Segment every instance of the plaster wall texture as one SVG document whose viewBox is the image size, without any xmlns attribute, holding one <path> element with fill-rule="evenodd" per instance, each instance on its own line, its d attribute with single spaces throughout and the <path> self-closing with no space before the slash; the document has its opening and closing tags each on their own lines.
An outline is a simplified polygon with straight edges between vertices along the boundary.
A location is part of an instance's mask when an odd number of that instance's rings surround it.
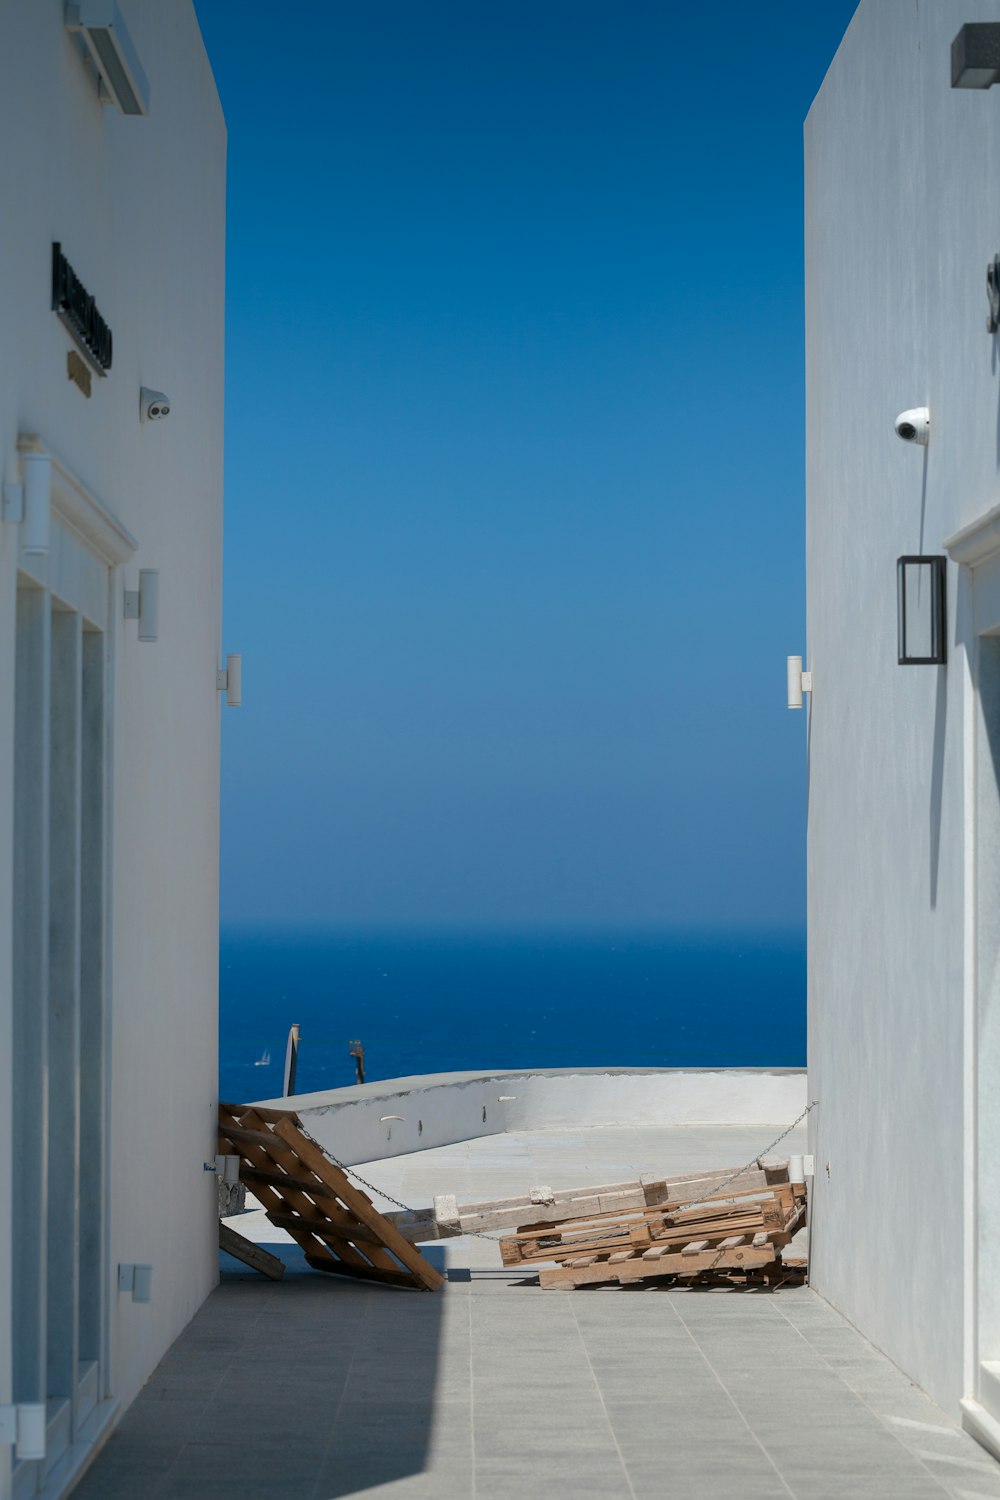
<svg viewBox="0 0 1000 1500">
<path fill-rule="evenodd" d="M 954 1411 L 968 1383 L 969 1248 L 965 1227 L 973 1143 L 966 1117 L 969 1051 L 967 915 L 973 910 L 965 860 L 970 706 L 976 643 L 967 612 L 967 579 L 948 565 L 948 666 L 897 666 L 895 562 L 904 553 L 942 553 L 945 538 L 995 504 L 1000 492 L 1000 356 L 986 329 L 985 267 L 1000 246 L 1000 90 L 975 94 L 950 88 L 950 42 L 968 20 L 1000 20 L 997 0 L 862 1 L 809 115 L 805 129 L 806 219 L 808 661 L 815 685 L 808 709 L 809 1057 L 812 1144 L 817 1170 L 811 1213 L 812 1285 L 941 1403 Z M 898 412 L 922 404 L 931 408 L 929 447 L 906 446 L 893 433 Z"/>
<path fill-rule="evenodd" d="M 135 557 L 111 572 L 112 797 L 110 815 L 110 1085 L 106 1280 L 110 1309 L 110 1361 L 105 1389 L 127 1403 L 210 1290 L 216 1278 L 215 1179 L 201 1170 L 215 1149 L 218 875 L 218 697 L 215 684 L 221 619 L 225 126 L 191 0 L 121 0 L 122 11 L 151 86 L 149 117 L 129 119 L 103 103 L 63 20 L 63 0 L 0 0 L 0 45 L 6 64 L 0 100 L 0 264 L 0 318 L 7 355 L 0 364 L 0 465 L 6 479 L 18 477 L 18 434 L 35 433 L 139 541 Z M 0 912 L 0 1131 L 10 1140 L 12 986 L 14 610 L 21 528 L 0 523 Z M 109 378 L 95 378 L 89 401 L 67 378 L 69 335 L 50 309 L 51 242 L 61 246 L 114 332 L 114 358 Z M 8 1154 L 0 1154 L 0 1403 L 10 1397 L 11 1183 Z M 139 567 L 160 569 L 159 640 L 139 644 L 135 621 L 123 620 L 123 589 L 137 589 Z M 140 1307 L 115 1291 L 118 1261 L 153 1264 L 153 1300 Z M 174 405 L 167 421 L 139 424 L 139 385 L 166 390 Z M 0 1450 L 0 1498 L 6 1493 L 8 1450 Z"/>
<path fill-rule="evenodd" d="M 627 1126 L 716 1124 L 761 1126 L 761 1148 L 806 1108 L 806 1076 L 803 1069 L 610 1069 L 536 1071 L 532 1072 L 452 1073 L 416 1076 L 260 1102 L 297 1110 L 308 1132 L 341 1161 L 352 1165 L 510 1131 Z"/>
</svg>

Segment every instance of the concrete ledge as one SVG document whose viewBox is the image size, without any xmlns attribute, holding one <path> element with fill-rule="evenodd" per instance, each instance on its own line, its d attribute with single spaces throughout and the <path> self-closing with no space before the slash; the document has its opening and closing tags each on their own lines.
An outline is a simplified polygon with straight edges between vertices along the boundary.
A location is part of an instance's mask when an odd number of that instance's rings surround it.
<svg viewBox="0 0 1000 1500">
<path fill-rule="evenodd" d="M 294 1106 L 308 1131 L 342 1162 L 352 1165 L 504 1132 L 617 1125 L 789 1125 L 808 1103 L 805 1069 L 698 1069 L 596 1068 L 531 1071 L 462 1072 L 421 1075 L 260 1102 L 276 1108 Z"/>
</svg>

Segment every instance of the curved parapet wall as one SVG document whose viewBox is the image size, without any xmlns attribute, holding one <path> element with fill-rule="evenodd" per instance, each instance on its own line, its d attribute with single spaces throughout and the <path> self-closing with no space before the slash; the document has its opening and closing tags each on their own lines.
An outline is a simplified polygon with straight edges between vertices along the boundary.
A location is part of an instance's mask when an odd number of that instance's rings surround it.
<svg viewBox="0 0 1000 1500">
<path fill-rule="evenodd" d="M 311 1136 L 348 1166 L 502 1132 L 615 1125 L 789 1125 L 807 1105 L 806 1070 L 790 1069 L 658 1069 L 598 1068 L 533 1071 L 462 1072 L 420 1075 L 259 1102 L 275 1108 L 294 1106 Z"/>
</svg>

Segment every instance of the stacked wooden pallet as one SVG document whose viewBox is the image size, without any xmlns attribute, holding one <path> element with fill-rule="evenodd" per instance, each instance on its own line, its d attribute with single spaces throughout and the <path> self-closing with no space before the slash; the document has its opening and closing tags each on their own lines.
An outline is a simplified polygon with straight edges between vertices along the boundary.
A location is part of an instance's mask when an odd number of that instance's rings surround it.
<svg viewBox="0 0 1000 1500">
<path fill-rule="evenodd" d="M 537 1269 L 541 1287 L 568 1288 L 603 1283 L 625 1284 L 653 1279 L 675 1278 L 686 1281 L 722 1278 L 731 1281 L 777 1281 L 799 1276 L 803 1269 L 798 1257 L 785 1261 L 782 1254 L 806 1219 L 805 1184 L 789 1181 L 787 1164 L 762 1170 L 754 1183 L 721 1172 L 698 1180 L 702 1185 L 696 1194 L 684 1196 L 683 1179 L 664 1181 L 661 1201 L 624 1211 L 620 1208 L 525 1226 L 499 1243 L 504 1266 Z"/>
</svg>

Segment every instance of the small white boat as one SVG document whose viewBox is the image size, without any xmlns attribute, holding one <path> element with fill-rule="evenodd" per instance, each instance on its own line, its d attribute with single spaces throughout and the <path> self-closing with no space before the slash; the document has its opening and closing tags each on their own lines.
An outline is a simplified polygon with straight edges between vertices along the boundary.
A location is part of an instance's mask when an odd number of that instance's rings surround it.
<svg viewBox="0 0 1000 1500">
<path fill-rule="evenodd" d="M 265 1049 L 260 1058 L 254 1062 L 255 1067 L 270 1066 L 270 1054 L 269 1050 Z"/>
</svg>

